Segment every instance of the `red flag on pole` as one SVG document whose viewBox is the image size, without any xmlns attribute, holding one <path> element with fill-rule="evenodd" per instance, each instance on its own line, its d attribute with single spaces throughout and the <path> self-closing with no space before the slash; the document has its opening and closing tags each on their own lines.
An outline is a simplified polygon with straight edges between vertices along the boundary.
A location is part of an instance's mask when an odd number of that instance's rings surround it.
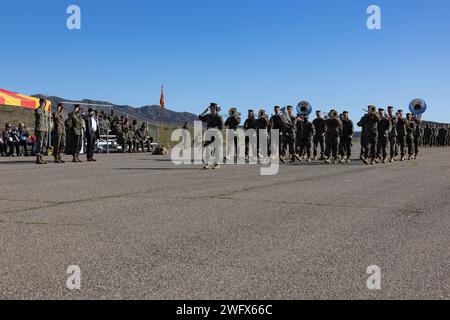
<svg viewBox="0 0 450 320">
<path fill-rule="evenodd" d="M 164 109 L 165 104 L 164 93 L 164 85 L 163 87 L 162 85 L 161 90 L 160 105 L 162 109 L 163 111 Z"/>
</svg>

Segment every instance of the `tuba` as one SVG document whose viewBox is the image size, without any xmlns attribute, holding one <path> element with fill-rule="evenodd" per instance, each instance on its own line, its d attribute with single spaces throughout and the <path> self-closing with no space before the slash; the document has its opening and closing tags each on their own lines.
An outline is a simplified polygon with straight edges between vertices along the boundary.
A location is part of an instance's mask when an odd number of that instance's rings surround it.
<svg viewBox="0 0 450 320">
<path fill-rule="evenodd" d="M 301 101 L 297 106 L 297 114 L 300 115 L 309 116 L 312 112 L 312 107 L 310 103 L 306 101 Z"/>
<path fill-rule="evenodd" d="M 415 116 L 420 116 L 424 113 L 425 113 L 427 109 L 427 105 L 425 101 L 423 99 L 419 99 L 419 98 L 411 101 L 409 105 L 410 112 Z"/>
</svg>

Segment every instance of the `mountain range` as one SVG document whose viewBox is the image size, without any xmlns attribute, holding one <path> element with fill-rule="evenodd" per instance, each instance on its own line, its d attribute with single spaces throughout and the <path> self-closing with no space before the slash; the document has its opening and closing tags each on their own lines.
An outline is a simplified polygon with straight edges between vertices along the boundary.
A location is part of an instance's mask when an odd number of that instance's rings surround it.
<svg viewBox="0 0 450 320">
<path fill-rule="evenodd" d="M 136 108 L 128 105 L 118 105 L 110 102 L 86 99 L 76 101 L 70 100 L 55 96 L 44 96 L 40 94 L 37 94 L 33 97 L 44 98 L 51 101 L 53 109 L 56 109 L 57 104 L 61 102 L 70 102 L 83 104 L 88 104 L 93 106 L 86 106 L 81 108 L 87 109 L 92 107 L 99 111 L 104 111 L 109 114 L 112 106 L 116 114 L 126 116 L 133 119 L 150 122 L 159 123 L 161 115 L 161 107 L 158 105 L 148 105 Z M 199 120 L 197 115 L 187 112 L 175 112 L 165 107 L 163 121 L 164 123 L 181 125 L 186 122 L 191 123 L 196 120 Z M 72 107 L 69 103 L 69 109 Z M 99 106 L 101 105 L 108 105 L 106 106 Z"/>
</svg>

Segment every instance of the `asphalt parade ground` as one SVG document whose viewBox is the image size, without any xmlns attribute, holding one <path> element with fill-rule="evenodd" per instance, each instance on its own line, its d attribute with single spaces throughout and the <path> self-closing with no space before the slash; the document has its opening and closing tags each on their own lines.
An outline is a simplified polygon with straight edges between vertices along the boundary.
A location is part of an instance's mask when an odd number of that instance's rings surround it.
<svg viewBox="0 0 450 320">
<path fill-rule="evenodd" d="M 167 157 L 146 154 L 123 154 L 99 155 L 97 163 L 34 165 L 32 158 L 0 158 L 0 171 L 2 185 L 0 199 L 0 299 L 394 299 L 450 299 L 450 149 L 424 149 L 418 160 L 382 165 L 366 166 L 357 160 L 350 164 L 328 165 L 318 162 L 281 165 L 279 173 L 274 176 L 260 176 L 260 166 L 227 165 L 218 170 L 204 171 L 197 165 L 176 167 Z M 69 276 L 66 272 L 70 265 L 80 266 L 81 274 L 80 290 L 69 290 L 66 285 Z M 376 265 L 381 270 L 381 290 L 369 290 L 367 267 Z"/>
</svg>

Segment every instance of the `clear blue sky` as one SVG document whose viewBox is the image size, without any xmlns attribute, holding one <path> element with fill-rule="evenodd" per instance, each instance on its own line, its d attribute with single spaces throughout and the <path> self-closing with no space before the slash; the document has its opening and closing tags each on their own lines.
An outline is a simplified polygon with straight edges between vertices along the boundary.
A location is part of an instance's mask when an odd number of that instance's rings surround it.
<svg viewBox="0 0 450 320">
<path fill-rule="evenodd" d="M 160 84 L 166 85 L 166 106 L 171 109 L 199 113 L 213 100 L 226 108 L 237 106 L 244 114 L 248 108 L 264 108 L 269 112 L 275 104 L 285 106 L 306 99 L 316 108 L 327 110 L 333 107 L 350 110 L 355 119 L 361 116 L 363 108 L 368 105 L 405 107 L 412 98 L 420 97 L 426 100 L 430 109 L 425 118 L 450 122 L 450 0 L 307 0 L 191 0 L 130 0 L 126 1 L 86 0 L 52 0 L 32 1 L 2 1 L 0 27 L 2 38 L 0 88 L 31 94 L 41 93 L 73 99 L 90 98 L 137 106 L 159 103 Z M 66 27 L 66 8 L 71 4 L 80 5 L 82 12 L 82 30 L 70 32 Z M 366 9 L 371 4 L 380 5 L 382 12 L 382 31 L 371 31 L 366 28 Z"/>
</svg>

